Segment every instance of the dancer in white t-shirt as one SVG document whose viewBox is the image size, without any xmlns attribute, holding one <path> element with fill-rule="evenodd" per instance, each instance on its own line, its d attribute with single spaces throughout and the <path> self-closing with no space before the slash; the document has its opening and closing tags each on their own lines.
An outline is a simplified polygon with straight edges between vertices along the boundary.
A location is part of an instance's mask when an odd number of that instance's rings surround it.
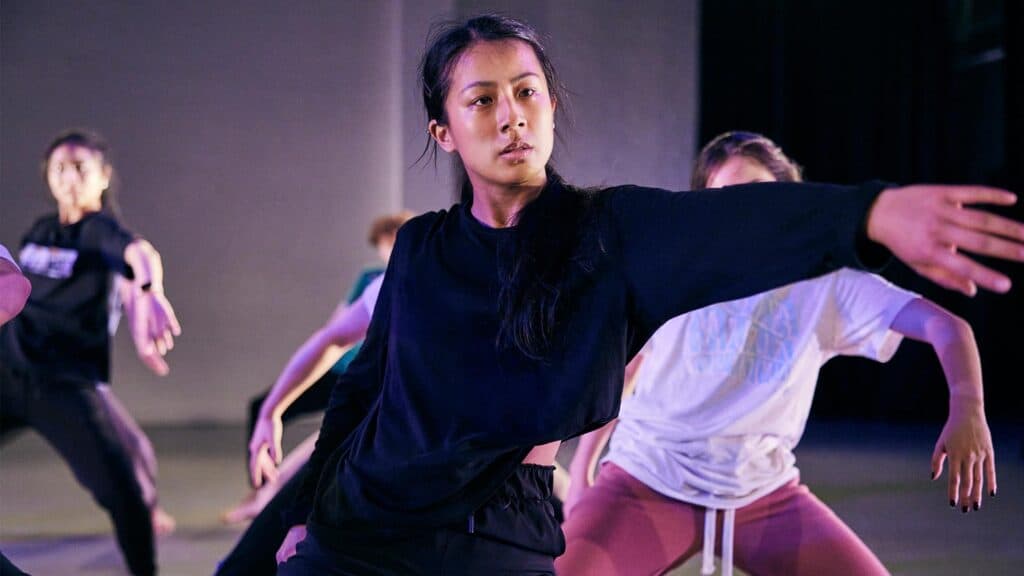
<svg viewBox="0 0 1024 576">
<path fill-rule="evenodd" d="M 581 438 L 570 471 L 572 479 L 566 506 L 567 553 L 555 562 L 559 575 L 661 574 L 703 550 L 702 574 L 712 574 L 716 549 L 721 551 L 724 574 L 731 574 L 733 563 L 754 574 L 886 574 L 884 566 L 857 536 L 800 482 L 793 451 L 804 431 L 821 365 L 836 355 L 857 355 L 884 362 L 892 357 L 903 336 L 933 344 L 950 388 L 950 414 L 933 452 L 932 475 L 936 479 L 949 458 L 949 505 L 979 509 L 985 484 L 994 496 L 996 483 L 993 448 L 984 412 L 980 361 L 970 325 L 936 305 L 873 274 L 843 269 L 832 273 L 736 301 L 713 305 L 678 317 L 661 326 L 631 365 L 637 372 L 616 421 Z M 692 180 L 694 189 L 758 182 L 800 180 L 799 169 L 771 140 L 757 134 L 733 132 L 716 137 L 701 153 Z M 596 482 L 592 481 L 594 465 L 614 427 L 611 446 Z"/>
</svg>

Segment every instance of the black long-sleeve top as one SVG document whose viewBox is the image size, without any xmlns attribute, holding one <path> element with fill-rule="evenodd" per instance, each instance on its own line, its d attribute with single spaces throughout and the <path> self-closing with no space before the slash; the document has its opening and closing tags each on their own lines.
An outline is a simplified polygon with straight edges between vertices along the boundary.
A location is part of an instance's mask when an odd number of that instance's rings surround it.
<svg viewBox="0 0 1024 576">
<path fill-rule="evenodd" d="M 311 461 L 312 474 L 287 521 L 297 524 L 305 521 L 321 542 L 343 544 L 391 539 L 416 530 L 462 522 L 488 499 L 534 446 L 583 434 L 614 418 L 619 410 L 625 364 L 662 323 L 680 314 L 716 302 L 740 298 L 844 266 L 860 267 L 857 246 L 865 246 L 864 225 L 867 211 L 882 187 L 874 184 L 856 188 L 811 184 L 761 184 L 689 193 L 625 186 L 596 191 L 601 255 L 584 288 L 574 294 L 563 316 L 563 339 L 541 360 L 531 360 L 514 348 L 497 346 L 499 260 L 512 244 L 518 228 L 491 229 L 475 219 L 466 204 L 416 217 L 400 230 L 363 349 L 336 384 Z M 555 174 L 535 202 L 545 202 L 567 192 Z"/>
</svg>

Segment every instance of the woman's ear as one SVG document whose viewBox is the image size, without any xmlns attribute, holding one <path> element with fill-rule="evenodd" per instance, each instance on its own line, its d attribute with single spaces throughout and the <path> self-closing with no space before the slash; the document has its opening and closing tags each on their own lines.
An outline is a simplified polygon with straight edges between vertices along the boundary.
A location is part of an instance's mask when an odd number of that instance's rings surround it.
<svg viewBox="0 0 1024 576">
<path fill-rule="evenodd" d="M 455 151 L 456 147 L 455 143 L 452 139 L 450 129 L 445 125 L 441 124 L 435 120 L 430 120 L 427 130 L 430 135 L 438 145 L 445 151 L 449 153 Z"/>
<path fill-rule="evenodd" d="M 111 180 L 113 173 L 113 169 L 111 164 L 103 163 L 102 174 L 104 180 L 103 185 L 103 190 L 105 191 L 109 188 Z"/>
</svg>

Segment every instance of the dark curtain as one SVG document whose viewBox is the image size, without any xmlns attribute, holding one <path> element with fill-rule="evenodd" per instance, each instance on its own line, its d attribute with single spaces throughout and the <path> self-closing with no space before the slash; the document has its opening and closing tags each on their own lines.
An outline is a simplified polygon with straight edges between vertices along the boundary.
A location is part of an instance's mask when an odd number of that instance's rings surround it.
<svg viewBox="0 0 1024 576">
<path fill-rule="evenodd" d="M 1021 4 L 1007 0 L 817 2 L 806 0 L 706 0 L 701 7 L 701 145 L 725 130 L 753 130 L 770 136 L 804 168 L 808 180 L 851 183 L 878 178 L 896 183 L 933 182 L 991 184 L 1024 193 L 1024 151 L 1021 134 L 1024 105 L 1021 40 L 1024 30 Z M 831 361 L 823 372 L 812 416 L 935 421 L 945 419 L 947 402 L 945 379 L 930 346 L 906 340 L 895 358 L 887 366 L 847 357 Z M 1024 380 L 1024 265 L 999 263 L 995 266 L 1015 279 L 1014 291 L 1007 295 L 981 294 L 971 299 L 935 287 L 898 263 L 882 272 L 891 281 L 918 292 L 971 322 L 981 349 L 989 418 L 1022 421 L 1019 389 Z M 1024 220 L 1021 205 L 998 211 Z"/>
</svg>

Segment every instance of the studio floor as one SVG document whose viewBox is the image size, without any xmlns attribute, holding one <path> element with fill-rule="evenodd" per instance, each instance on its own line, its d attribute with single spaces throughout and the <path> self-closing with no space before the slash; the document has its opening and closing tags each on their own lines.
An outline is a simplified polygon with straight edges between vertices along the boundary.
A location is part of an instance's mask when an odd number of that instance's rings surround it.
<svg viewBox="0 0 1024 576">
<path fill-rule="evenodd" d="M 895 575 L 1024 575 L 1024 426 L 994 423 L 999 483 L 998 497 L 986 499 L 981 511 L 963 514 L 948 507 L 943 481 L 928 482 L 929 458 L 939 426 L 845 422 L 811 424 L 797 455 L 804 481 L 863 538 Z M 17 565 L 32 575 L 126 575 L 106 516 L 77 484 L 58 456 L 35 433 L 25 433 L 0 447 L 0 549 Z M 244 495 L 244 434 L 241 426 L 147 427 L 159 455 L 161 502 L 178 521 L 177 531 L 158 540 L 160 573 L 166 576 L 208 575 L 242 532 L 245 526 L 225 526 L 219 519 L 221 513 Z M 697 563 L 692 561 L 671 573 L 675 576 L 699 574 Z M 569 442 L 558 456 L 561 462 L 568 463 L 574 446 Z M 308 420 L 296 428 L 310 430 L 316 424 Z M 289 432 L 291 440 L 300 436 L 298 430 Z"/>
</svg>

